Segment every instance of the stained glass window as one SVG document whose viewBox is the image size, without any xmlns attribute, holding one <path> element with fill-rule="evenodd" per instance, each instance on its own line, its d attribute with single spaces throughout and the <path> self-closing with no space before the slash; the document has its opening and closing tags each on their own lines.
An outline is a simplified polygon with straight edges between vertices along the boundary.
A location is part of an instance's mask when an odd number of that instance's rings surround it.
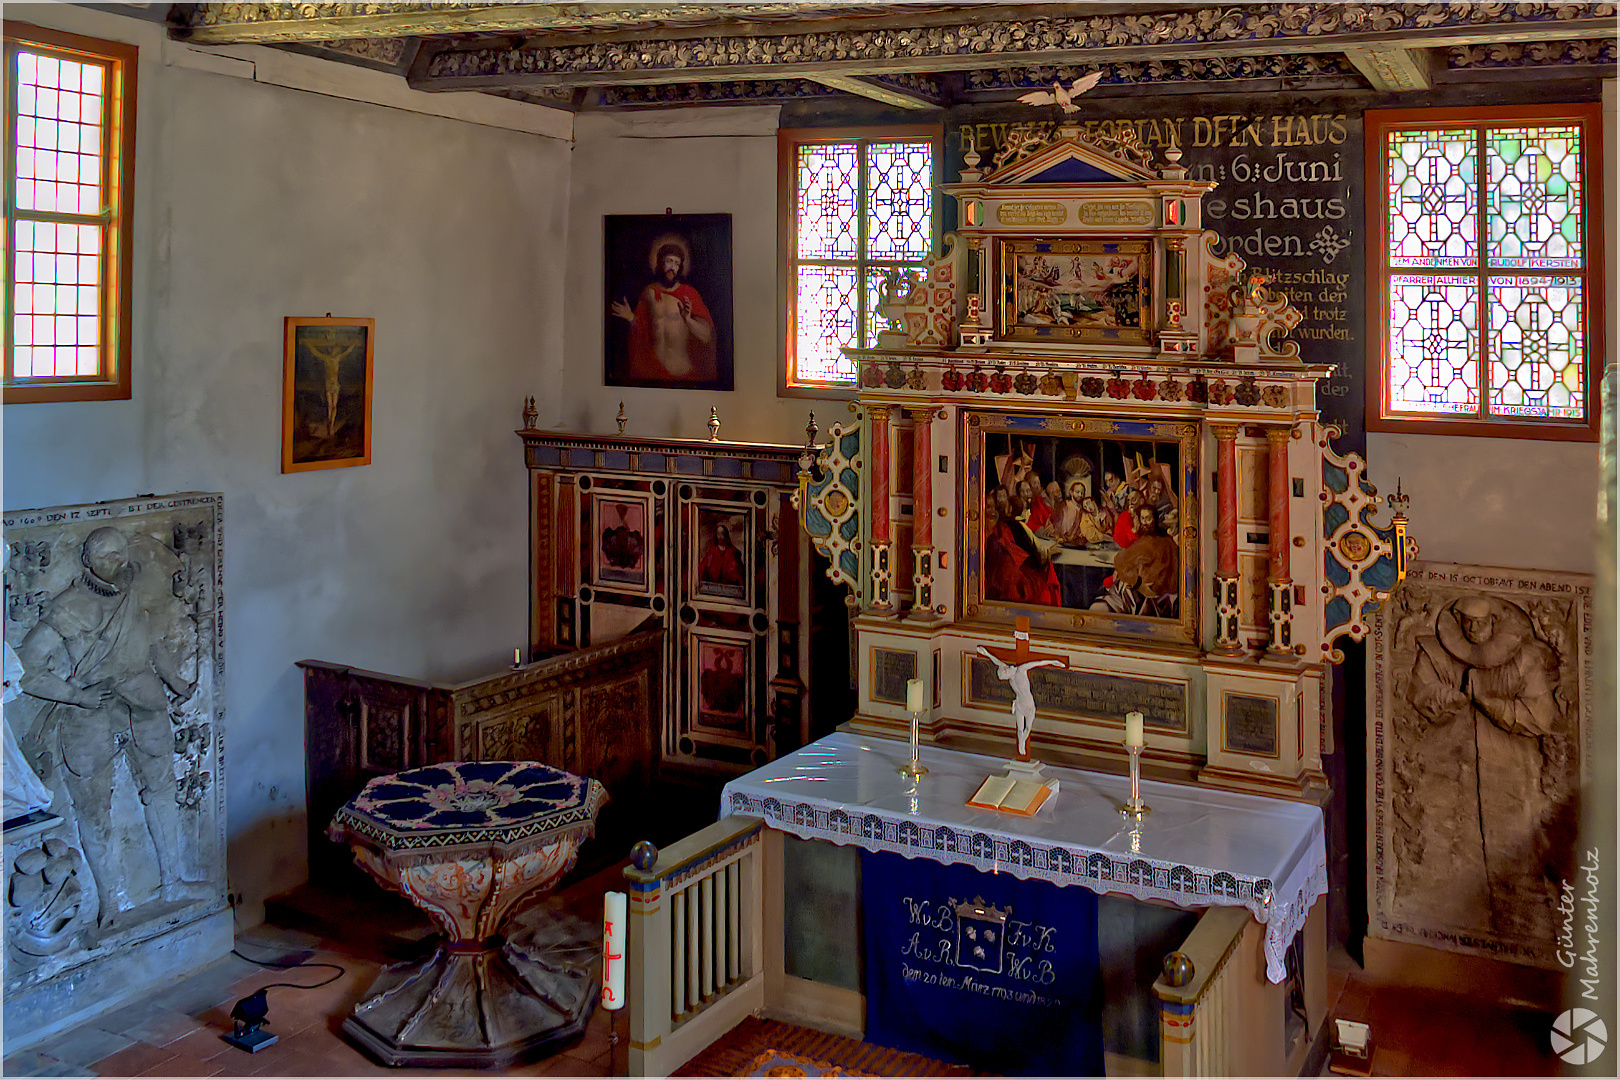
<svg viewBox="0 0 1620 1080">
<path fill-rule="evenodd" d="M 127 337 L 117 290 L 127 277 L 126 265 L 115 262 L 125 248 L 129 155 L 121 139 L 132 127 L 134 47 L 29 28 L 27 38 L 6 24 L 8 166 L 6 180 L 7 292 L 6 400 L 17 401 L 128 396 Z"/>
<path fill-rule="evenodd" d="M 933 188 L 936 153 L 934 138 L 890 131 L 853 137 L 841 132 L 821 137 L 812 132 L 783 132 L 792 158 L 793 249 L 788 253 L 788 386 L 851 386 L 855 371 L 843 348 L 873 348 L 882 325 L 877 310 L 885 277 L 892 274 L 919 273 L 933 246 Z"/>
<path fill-rule="evenodd" d="M 1367 143 L 1383 155 L 1384 353 L 1379 420 L 1432 420 L 1515 424 L 1527 431 L 1588 423 L 1591 370 L 1587 296 L 1598 268 L 1587 265 L 1591 229 L 1585 169 L 1598 152 L 1595 106 L 1565 108 L 1388 113 L 1367 113 Z"/>
</svg>

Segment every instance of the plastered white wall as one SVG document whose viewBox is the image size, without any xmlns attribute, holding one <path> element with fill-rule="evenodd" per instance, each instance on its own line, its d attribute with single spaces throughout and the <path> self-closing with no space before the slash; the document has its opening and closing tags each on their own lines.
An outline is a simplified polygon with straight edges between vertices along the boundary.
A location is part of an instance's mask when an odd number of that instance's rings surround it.
<svg viewBox="0 0 1620 1080">
<path fill-rule="evenodd" d="M 1371 432 L 1367 435 L 1369 476 L 1382 494 L 1394 493 L 1398 479 L 1403 491 L 1412 497 L 1410 530 L 1420 544 L 1420 560 L 1581 573 L 1594 573 L 1598 470 L 1597 444 L 1508 439 L 1410 435 Z M 1374 519 L 1386 524 L 1387 510 Z"/>
<path fill-rule="evenodd" d="M 569 146 L 559 139 L 164 63 L 159 28 L 100 13 L 60 9 L 71 30 L 142 43 L 137 155 L 134 399 L 120 402 L 4 407 L 5 507 L 20 508 L 185 490 L 225 493 L 226 772 L 230 887 L 245 897 L 241 926 L 259 920 L 263 898 L 305 880 L 304 727 L 300 658 L 324 659 L 417 678 L 454 680 L 497 669 L 526 638 L 526 475 L 517 438 L 523 396 L 560 382 Z M 280 471 L 283 316 L 331 314 L 376 319 L 372 460 L 368 466 L 283 475 Z M 53 26 L 59 9 L 30 10 L 29 21 Z"/>
<path fill-rule="evenodd" d="M 624 401 L 630 436 L 705 438 L 711 406 L 719 412 L 722 439 L 802 444 L 807 412 L 814 410 L 824 438 L 832 423 L 852 419 L 845 401 L 777 397 L 777 366 L 781 363 L 777 326 L 776 107 L 667 110 L 620 117 L 580 116 L 576 121 L 569 220 L 565 384 L 548 390 L 540 424 L 580 432 L 613 433 L 619 402 Z M 676 213 L 728 213 L 732 215 L 735 391 L 729 392 L 603 386 L 604 271 L 603 216 L 609 214 L 662 214 L 667 208 Z"/>
</svg>

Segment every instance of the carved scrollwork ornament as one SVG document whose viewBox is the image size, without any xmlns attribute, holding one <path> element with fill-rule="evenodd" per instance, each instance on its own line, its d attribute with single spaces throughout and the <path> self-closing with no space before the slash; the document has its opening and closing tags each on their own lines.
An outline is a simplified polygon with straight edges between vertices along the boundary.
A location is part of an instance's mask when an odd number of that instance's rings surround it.
<svg viewBox="0 0 1620 1080">
<path fill-rule="evenodd" d="M 79 851 L 60 838 L 47 838 L 38 846 L 26 848 L 18 854 L 7 871 L 7 937 L 14 954 L 25 963 L 55 955 L 76 944 L 80 931 L 95 925 L 96 893 L 82 873 L 83 859 Z"/>
</svg>

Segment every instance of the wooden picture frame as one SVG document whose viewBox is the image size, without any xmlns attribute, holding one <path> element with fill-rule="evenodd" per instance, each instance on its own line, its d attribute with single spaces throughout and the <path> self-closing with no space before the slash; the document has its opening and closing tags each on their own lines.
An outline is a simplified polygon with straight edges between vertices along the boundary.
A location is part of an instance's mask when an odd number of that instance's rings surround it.
<svg viewBox="0 0 1620 1080">
<path fill-rule="evenodd" d="M 591 527 L 590 560 L 592 584 L 600 589 L 650 596 L 654 579 L 651 568 L 654 554 L 654 513 L 651 494 L 593 487 L 589 495 L 591 503 Z"/>
<path fill-rule="evenodd" d="M 604 215 L 604 385 L 728 391 L 734 389 L 732 302 L 732 219 L 728 214 Z"/>
<path fill-rule="evenodd" d="M 708 603 L 752 609 L 756 554 L 753 533 L 754 507 L 744 504 L 693 502 L 695 528 L 690 556 L 691 580 L 689 585 L 691 595 Z"/>
<path fill-rule="evenodd" d="M 1072 417 L 965 410 L 961 515 L 967 526 L 962 562 L 965 614 L 969 619 L 1011 625 L 1020 614 L 1042 629 L 1096 634 L 1196 646 L 1199 610 L 1198 488 L 1199 442 L 1196 423 L 1099 417 Z M 1125 514 L 1137 525 L 1128 531 L 1116 528 Z M 1106 516 L 1085 508 L 1088 501 L 1110 510 Z"/>
<path fill-rule="evenodd" d="M 686 737 L 711 744 L 745 748 L 755 746 L 752 719 L 756 689 L 755 668 L 757 646 L 751 635 L 716 630 L 696 631 L 691 635 L 688 658 L 692 703 Z"/>
<path fill-rule="evenodd" d="M 1155 272 L 1153 240 L 1145 237 L 1132 239 L 1003 239 L 998 246 L 1000 273 L 1000 310 L 997 316 L 1000 340 L 1111 344 L 1144 346 L 1152 344 Z"/>
<path fill-rule="evenodd" d="M 284 377 L 282 473 L 367 465 L 371 459 L 371 425 L 374 358 L 374 319 L 319 317 L 286 317 L 284 328 Z"/>
</svg>

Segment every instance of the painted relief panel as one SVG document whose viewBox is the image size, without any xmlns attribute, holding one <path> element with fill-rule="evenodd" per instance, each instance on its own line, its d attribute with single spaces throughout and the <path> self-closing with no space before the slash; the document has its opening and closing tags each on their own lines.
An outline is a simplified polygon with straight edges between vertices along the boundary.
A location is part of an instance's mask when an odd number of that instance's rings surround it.
<svg viewBox="0 0 1620 1080">
<path fill-rule="evenodd" d="M 969 412 L 967 416 L 967 462 L 964 501 L 971 532 L 964 565 L 969 616 L 1009 619 L 1027 612 L 1036 626 L 1191 641 L 1197 606 L 1193 584 L 1197 574 L 1196 537 L 1181 524 L 1196 520 L 1196 429 L 1189 424 Z"/>
<path fill-rule="evenodd" d="M 5 729 L 6 992 L 8 996 L 72 967 L 102 958 L 224 909 L 225 888 L 222 769 L 223 658 L 220 559 L 221 495 L 187 494 L 103 504 L 6 513 L 4 520 L 7 547 L 5 631 L 7 678 Z"/>
<path fill-rule="evenodd" d="M 1591 580 L 1585 576 L 1419 562 L 1374 623 L 1368 686 L 1370 930 L 1375 936 L 1556 968 L 1562 888 L 1576 883 L 1576 829 L 1591 690 Z"/>
</svg>

